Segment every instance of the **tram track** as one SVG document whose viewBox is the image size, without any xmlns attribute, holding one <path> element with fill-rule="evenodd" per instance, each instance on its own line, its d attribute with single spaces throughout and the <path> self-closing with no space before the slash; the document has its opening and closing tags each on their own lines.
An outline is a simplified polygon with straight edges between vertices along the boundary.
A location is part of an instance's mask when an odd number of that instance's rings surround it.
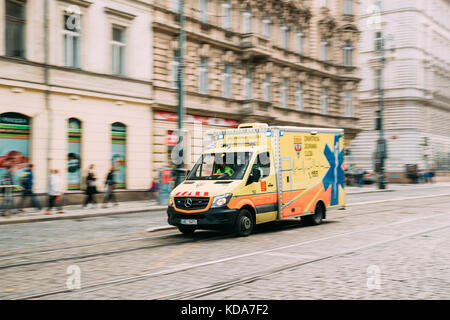
<svg viewBox="0 0 450 320">
<path fill-rule="evenodd" d="M 391 239 L 377 242 L 343 251 L 339 253 L 331 255 L 327 255 L 307 261 L 299 262 L 272 269 L 253 276 L 239 278 L 224 282 L 219 282 L 209 286 L 158 297 L 151 299 L 154 300 L 190 300 L 207 296 L 213 294 L 225 291 L 232 288 L 250 283 L 288 271 L 292 271 L 306 265 L 312 264 L 341 257 L 345 255 L 369 249 L 408 238 L 432 232 L 450 228 L 450 224 L 445 224 L 447 225 L 428 229 L 417 232 L 411 233 Z"/>
<path fill-rule="evenodd" d="M 23 253 L 16 255 L 0 256 L 0 270 L 2 270 L 19 267 L 76 260 L 80 260 L 110 255 L 127 253 L 140 250 L 145 250 L 173 246 L 182 245 L 200 241 L 217 240 L 233 237 L 231 234 L 209 234 L 204 231 L 201 239 L 198 232 L 195 237 L 184 238 L 187 237 L 177 232 L 167 234 L 147 237 L 138 237 L 105 241 L 98 243 L 93 243 L 76 246 L 72 246 L 35 252 Z M 21 258 L 25 260 L 30 257 L 40 256 L 53 253 L 64 252 L 70 250 L 76 250 L 107 245 L 116 245 L 122 243 L 129 243 L 141 241 L 156 241 L 169 239 L 173 237 L 182 237 L 180 241 L 171 242 L 171 241 L 148 245 L 113 250 L 101 251 L 90 253 L 67 256 L 59 256 L 48 259 L 5 264 L 2 265 L 2 262 Z M 282 231 L 302 226 L 298 219 L 289 219 L 278 225 L 262 226 L 258 228 L 273 231 Z M 380 214 L 379 209 L 375 209 L 361 213 L 346 213 L 346 211 L 339 211 L 342 213 L 338 216 L 332 217 L 333 220 L 340 220 L 363 215 Z M 406 209 L 401 204 L 393 203 L 391 208 L 387 214 L 395 214 Z M 367 205 L 376 204 L 377 203 L 370 203 Z"/>
<path fill-rule="evenodd" d="M 192 265 L 170 268 L 154 272 L 104 281 L 86 286 L 76 292 L 83 293 L 87 293 L 125 284 L 149 279 L 153 277 L 156 277 L 179 273 L 193 269 L 249 257 L 261 255 L 270 252 L 308 245 L 317 242 L 351 236 L 358 233 L 377 231 L 391 227 L 427 219 L 439 217 L 450 214 L 448 212 L 438 214 L 422 216 L 417 218 L 399 221 L 387 224 L 384 224 L 369 228 L 334 234 L 326 237 L 318 238 L 288 245 L 234 256 L 226 257 L 212 261 L 208 261 Z M 429 228 L 380 241 L 376 241 L 366 245 L 351 248 L 347 250 L 334 254 L 322 256 L 318 258 L 286 265 L 265 271 L 256 275 L 238 278 L 230 281 L 222 282 L 192 290 L 184 291 L 154 298 L 155 299 L 191 299 L 209 295 L 210 294 L 226 290 L 239 285 L 252 282 L 285 271 L 289 271 L 307 264 L 315 263 L 339 257 L 351 253 L 356 252 L 383 245 L 403 239 L 443 229 L 449 228 L 450 224 L 446 224 L 437 227 Z M 72 290 L 65 289 L 63 290 L 58 290 L 42 292 L 14 298 L 15 300 L 30 299 L 35 299 L 73 293 Z"/>
</svg>

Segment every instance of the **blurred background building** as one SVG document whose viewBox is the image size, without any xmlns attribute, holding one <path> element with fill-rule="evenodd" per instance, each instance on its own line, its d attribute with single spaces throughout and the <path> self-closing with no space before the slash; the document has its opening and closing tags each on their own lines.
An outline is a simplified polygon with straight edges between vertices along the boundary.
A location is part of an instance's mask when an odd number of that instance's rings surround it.
<svg viewBox="0 0 450 320">
<path fill-rule="evenodd" d="M 360 52 L 358 63 L 360 67 L 362 80 L 359 89 L 361 126 L 363 130 L 351 144 L 352 161 L 366 170 L 373 170 L 376 141 L 379 133 L 375 129 L 376 110 L 378 110 L 378 86 L 384 88 L 384 125 L 388 156 L 386 170 L 388 174 L 387 179 L 393 182 L 405 181 L 405 166 L 411 164 L 416 165 L 422 170 L 436 169 L 439 175 L 448 177 L 450 170 L 450 0 L 383 1 L 362 0 L 360 4 L 360 15 L 359 28 L 361 32 Z M 384 45 L 386 60 L 383 67 L 380 60 L 382 40 Z"/>
<path fill-rule="evenodd" d="M 356 63 L 357 59 L 359 32 L 357 28 L 357 1 L 343 0 L 324 1 L 234 0 L 186 0 L 184 13 L 186 17 L 185 70 L 185 109 L 191 123 L 196 118 L 208 125 L 215 122 L 232 126 L 239 122 L 263 122 L 275 125 L 334 127 L 344 128 L 348 144 L 358 132 L 357 114 L 358 110 L 357 98 L 358 70 Z M 155 144 L 154 161 L 156 167 L 167 163 L 169 156 L 164 140 L 168 133 L 176 129 L 177 84 L 176 79 L 178 65 L 177 58 L 179 23 L 179 1 L 155 0 L 153 13 L 154 87 Z M 201 139 L 194 137 L 193 124 L 187 124 L 187 129 L 189 162 L 194 161 L 201 152 Z M 213 117 L 213 121 L 201 118 L 196 116 Z"/>
<path fill-rule="evenodd" d="M 179 1 L 113 0 L 0 0 L 0 168 L 12 163 L 19 174 L 26 162 L 35 164 L 36 192 L 47 191 L 47 174 L 49 169 L 61 169 L 68 190 L 75 192 L 81 188 L 88 166 L 94 163 L 101 186 L 109 168 L 114 165 L 118 170 L 119 187 L 132 190 L 147 189 L 159 168 L 169 166 L 176 127 L 177 93 L 176 87 Z M 185 70 L 186 143 L 189 167 L 201 151 L 204 144 L 203 134 L 214 128 L 236 127 L 240 122 L 256 121 L 279 125 L 337 127 L 345 129 L 346 143 L 350 144 L 358 132 L 358 73 L 357 58 L 359 34 L 357 23 L 358 2 L 349 0 L 308 1 L 248 0 L 186 0 L 185 4 L 186 24 Z"/>
</svg>

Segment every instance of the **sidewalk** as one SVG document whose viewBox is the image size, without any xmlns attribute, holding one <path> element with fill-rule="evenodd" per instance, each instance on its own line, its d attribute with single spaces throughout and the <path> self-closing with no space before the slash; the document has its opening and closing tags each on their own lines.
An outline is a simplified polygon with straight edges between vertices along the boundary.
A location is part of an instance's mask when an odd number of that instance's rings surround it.
<svg viewBox="0 0 450 320">
<path fill-rule="evenodd" d="M 117 207 L 110 204 L 108 208 L 101 208 L 101 205 L 93 209 L 82 209 L 80 205 L 71 205 L 63 207 L 66 213 L 60 215 L 54 211 L 52 215 L 46 215 L 46 209 L 37 212 L 33 209 L 25 209 L 25 212 L 11 215 L 7 217 L 0 216 L 0 225 L 46 221 L 69 219 L 78 219 L 113 215 L 146 212 L 166 211 L 167 206 L 158 205 L 155 201 L 132 201 L 128 202 L 121 202 Z M 379 190 L 377 184 L 367 185 L 362 187 L 346 186 L 345 189 L 347 195 L 364 193 L 387 192 L 422 189 L 440 187 L 450 187 L 450 182 L 440 182 L 431 184 L 391 184 L 387 185 L 387 189 Z"/>
<path fill-rule="evenodd" d="M 0 216 L 0 225 L 9 224 L 23 223 L 69 219 L 77 219 L 113 215 L 134 213 L 158 211 L 163 211 L 168 207 L 159 205 L 154 201 L 131 201 L 129 202 L 121 202 L 116 206 L 109 204 L 108 208 L 102 208 L 100 203 L 97 208 L 83 209 L 81 205 L 69 205 L 64 207 L 65 213 L 61 214 L 57 213 L 57 211 L 53 211 L 51 215 L 46 215 L 46 208 L 40 211 L 32 208 L 25 209 L 24 213 L 10 214 L 8 217 Z"/>
<path fill-rule="evenodd" d="M 369 185 L 364 185 L 363 187 L 351 186 L 345 186 L 346 194 L 359 194 L 364 193 L 381 192 L 385 192 L 402 191 L 407 190 L 428 189 L 439 187 L 450 187 L 450 182 L 437 182 L 430 184 L 387 184 L 386 189 L 382 190 L 378 189 L 378 184 L 376 183 Z"/>
</svg>

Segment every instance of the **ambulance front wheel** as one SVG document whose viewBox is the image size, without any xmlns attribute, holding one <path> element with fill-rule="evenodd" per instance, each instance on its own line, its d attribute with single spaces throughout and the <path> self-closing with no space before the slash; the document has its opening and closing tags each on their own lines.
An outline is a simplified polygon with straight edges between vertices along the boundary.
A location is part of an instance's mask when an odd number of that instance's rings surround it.
<svg viewBox="0 0 450 320">
<path fill-rule="evenodd" d="M 194 233 L 196 229 L 192 227 L 180 226 L 178 228 L 181 233 L 186 234 L 192 234 Z"/>
<path fill-rule="evenodd" d="M 317 225 L 321 224 L 323 218 L 325 214 L 325 207 L 323 203 L 319 201 L 316 206 L 314 213 L 314 214 L 306 216 L 301 219 L 304 224 L 311 226 Z"/>
<path fill-rule="evenodd" d="M 238 217 L 237 217 L 234 230 L 236 235 L 241 237 L 245 237 L 250 235 L 252 233 L 254 226 L 254 221 L 253 219 L 250 211 L 246 209 L 242 209 L 239 213 Z"/>
</svg>

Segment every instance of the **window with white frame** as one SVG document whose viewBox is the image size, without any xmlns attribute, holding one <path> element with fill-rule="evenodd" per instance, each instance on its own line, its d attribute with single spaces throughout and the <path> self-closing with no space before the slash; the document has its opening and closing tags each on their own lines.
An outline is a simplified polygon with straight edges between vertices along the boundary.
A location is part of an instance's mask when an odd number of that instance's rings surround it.
<svg viewBox="0 0 450 320">
<path fill-rule="evenodd" d="M 232 28 L 232 9 L 231 0 L 226 0 L 222 5 L 223 17 L 223 21 L 222 21 L 224 29 L 229 30 Z"/>
<path fill-rule="evenodd" d="M 297 109 L 299 110 L 303 110 L 304 108 L 304 92 L 303 83 L 299 83 L 298 87 L 297 88 L 296 96 L 297 104 Z"/>
<path fill-rule="evenodd" d="M 80 66 L 80 43 L 81 21 L 81 16 L 74 14 L 69 14 L 65 13 L 63 18 L 64 28 L 63 27 L 64 47 L 64 65 L 68 67 L 79 68 Z"/>
<path fill-rule="evenodd" d="M 281 47 L 284 49 L 288 49 L 289 35 L 289 30 L 288 26 L 283 24 L 281 27 Z"/>
<path fill-rule="evenodd" d="M 251 33 L 252 31 L 252 14 L 251 9 L 248 5 L 244 13 L 243 14 L 243 33 Z"/>
<path fill-rule="evenodd" d="M 281 89 L 281 107 L 286 108 L 288 107 L 288 89 L 289 83 L 287 78 L 285 78 L 282 80 Z"/>
<path fill-rule="evenodd" d="M 199 93 L 204 94 L 208 94 L 208 58 L 204 57 L 200 57 L 199 77 Z"/>
<path fill-rule="evenodd" d="M 298 47 L 297 47 L 299 55 L 300 54 L 304 54 L 304 34 L 301 28 L 299 28 L 297 34 L 297 39 Z"/>
<path fill-rule="evenodd" d="M 199 0 L 200 2 L 200 21 L 207 23 L 208 21 L 208 0 Z"/>
<path fill-rule="evenodd" d="M 353 0 L 344 0 L 344 14 L 349 15 L 353 15 Z"/>
<path fill-rule="evenodd" d="M 25 19 L 26 21 L 25 12 L 25 3 L 7 0 L 5 2 L 5 43 L 6 55 L 12 57 L 16 57 L 25 58 Z"/>
<path fill-rule="evenodd" d="M 232 68 L 231 64 L 227 63 L 228 64 L 225 64 L 223 75 L 223 97 L 226 98 L 232 98 Z"/>
<path fill-rule="evenodd" d="M 180 13 L 180 0 L 171 0 L 171 7 L 172 11 L 176 13 Z"/>
<path fill-rule="evenodd" d="M 251 69 L 247 69 L 244 79 L 244 98 L 245 100 L 249 100 L 252 99 L 252 87 L 253 73 Z"/>
<path fill-rule="evenodd" d="M 321 100 L 321 113 L 324 114 L 328 114 L 329 109 L 328 106 L 328 97 L 329 99 L 328 92 L 328 88 L 324 88 L 322 89 Z"/>
<path fill-rule="evenodd" d="M 352 62 L 353 50 L 352 42 L 349 40 L 348 39 L 345 43 L 344 50 L 344 65 L 347 66 L 352 66 Z"/>
<path fill-rule="evenodd" d="M 376 32 L 375 35 L 375 49 L 376 51 L 383 50 L 384 45 L 383 41 L 383 36 L 382 32 Z"/>
<path fill-rule="evenodd" d="M 380 89 L 382 86 L 382 70 L 380 69 L 376 69 L 375 71 L 375 75 L 374 80 L 375 78 L 375 83 L 374 85 L 376 90 Z"/>
<path fill-rule="evenodd" d="M 352 117 L 354 116 L 353 101 L 353 92 L 350 90 L 348 90 L 344 92 L 344 106 L 345 110 L 344 113 L 346 117 Z"/>
<path fill-rule="evenodd" d="M 126 40 L 125 36 L 126 32 L 126 29 L 118 26 L 113 26 L 112 31 L 112 39 L 111 43 L 112 49 L 112 73 L 116 75 L 125 75 L 125 56 Z"/>
<path fill-rule="evenodd" d="M 324 61 L 328 61 L 328 57 L 329 45 L 328 40 L 326 38 L 322 38 L 321 43 L 321 60 Z"/>
<path fill-rule="evenodd" d="M 268 16 L 264 17 L 262 21 L 263 27 L 263 36 L 270 38 L 271 36 L 271 21 L 270 17 L 266 17 Z"/>
<path fill-rule="evenodd" d="M 263 83 L 263 100 L 267 102 L 270 102 L 271 100 L 271 75 L 267 73 Z"/>
<path fill-rule="evenodd" d="M 174 50 L 173 54 L 173 58 L 171 64 L 172 75 L 171 80 L 171 85 L 174 89 L 178 88 L 178 77 L 179 67 L 178 50 Z"/>
</svg>

